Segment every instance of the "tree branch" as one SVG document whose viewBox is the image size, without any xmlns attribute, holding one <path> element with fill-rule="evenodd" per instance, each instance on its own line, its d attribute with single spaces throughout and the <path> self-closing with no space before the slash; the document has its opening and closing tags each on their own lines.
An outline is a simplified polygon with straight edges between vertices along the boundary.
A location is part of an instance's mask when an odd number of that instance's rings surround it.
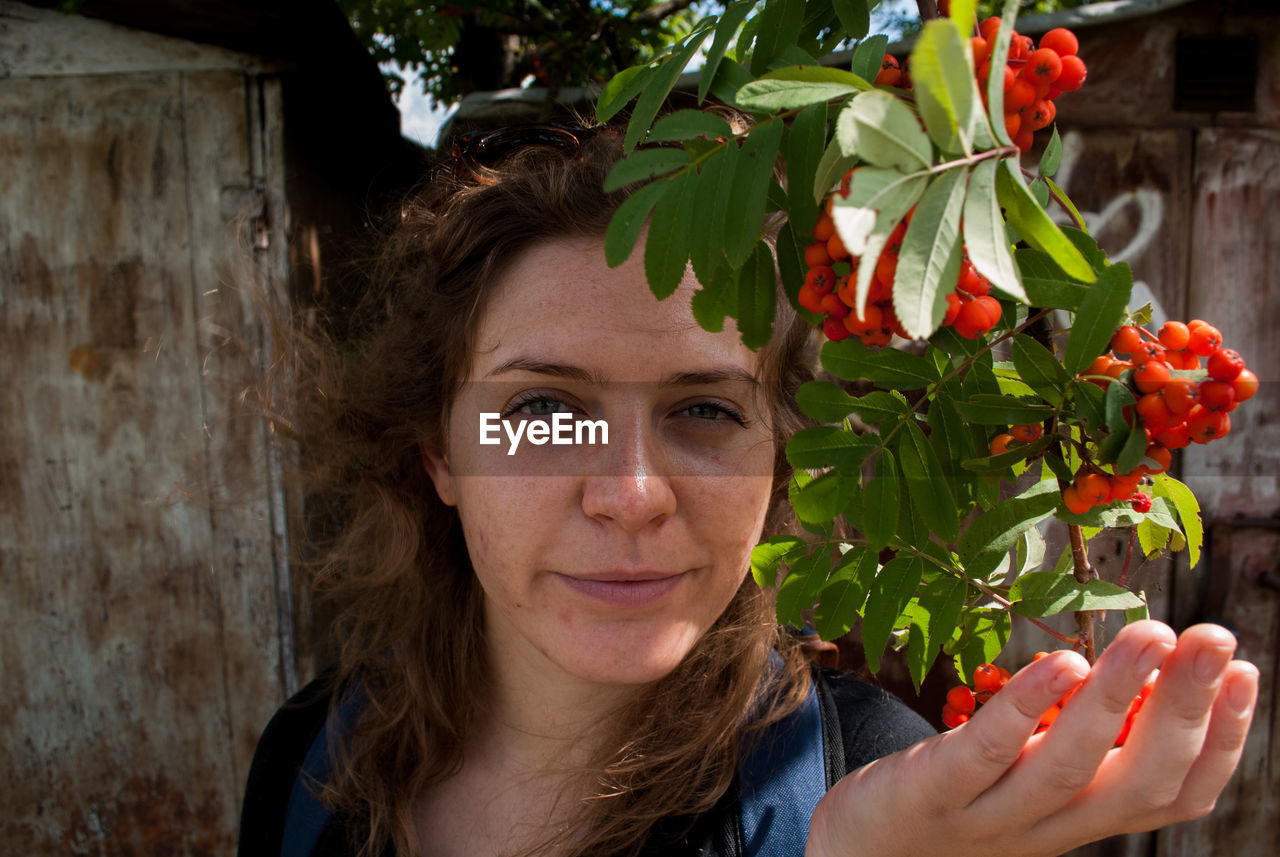
<svg viewBox="0 0 1280 857">
<path fill-rule="evenodd" d="M 648 9 L 630 16 L 626 19 L 628 23 L 643 26 L 651 26 L 657 24 L 667 17 L 684 10 L 691 6 L 694 0 L 668 0 L 668 2 L 661 3 Z"/>
</svg>

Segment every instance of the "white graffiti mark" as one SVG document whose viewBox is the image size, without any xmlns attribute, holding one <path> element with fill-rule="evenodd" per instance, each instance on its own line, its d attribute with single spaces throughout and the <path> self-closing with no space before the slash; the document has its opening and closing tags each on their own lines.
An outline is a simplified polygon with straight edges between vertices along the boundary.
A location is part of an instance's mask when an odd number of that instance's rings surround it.
<svg viewBox="0 0 1280 857">
<path fill-rule="evenodd" d="M 1091 233 L 1106 250 L 1106 228 L 1131 206 L 1136 212 L 1136 228 L 1126 244 L 1113 252 L 1108 250 L 1109 258 L 1114 262 L 1134 261 L 1146 251 L 1162 227 L 1164 202 L 1160 192 L 1144 187 L 1121 192 L 1105 204 L 1100 211 L 1081 211 L 1080 214 Z M 1058 184 L 1069 193 L 1071 180 L 1076 166 L 1080 163 L 1085 147 L 1083 136 L 1077 131 L 1069 131 L 1062 137 L 1063 155 L 1057 175 Z M 1153 325 L 1157 328 L 1168 318 L 1146 281 L 1135 280 L 1130 300 L 1131 310 L 1150 302 L 1153 312 Z M 1053 216 L 1059 223 L 1070 223 L 1070 217 L 1064 212 L 1055 209 Z"/>
</svg>

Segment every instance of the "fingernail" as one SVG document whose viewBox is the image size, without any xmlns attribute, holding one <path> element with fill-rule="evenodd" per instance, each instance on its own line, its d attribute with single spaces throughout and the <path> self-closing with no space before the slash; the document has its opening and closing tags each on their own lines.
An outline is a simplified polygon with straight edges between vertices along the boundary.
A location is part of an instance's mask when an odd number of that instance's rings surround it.
<svg viewBox="0 0 1280 857">
<path fill-rule="evenodd" d="M 1215 646 L 1206 648 L 1196 655 L 1193 667 L 1194 676 L 1197 680 L 1206 685 L 1214 682 L 1220 674 L 1233 653 L 1233 648 Z"/>
<path fill-rule="evenodd" d="M 1135 661 L 1135 671 L 1139 679 L 1145 680 L 1151 672 L 1161 665 L 1167 657 L 1172 647 L 1165 641 L 1153 641 L 1142 649 Z"/>
<path fill-rule="evenodd" d="M 1226 690 L 1228 704 L 1239 714 L 1246 714 L 1253 705 L 1255 697 L 1255 681 L 1248 680 L 1243 676 L 1236 676 L 1234 680 L 1229 682 Z"/>
<path fill-rule="evenodd" d="M 1073 670 L 1069 669 L 1062 669 L 1054 676 L 1050 682 L 1050 689 L 1053 693 L 1061 695 L 1070 690 L 1081 682 L 1084 679 Z"/>
</svg>

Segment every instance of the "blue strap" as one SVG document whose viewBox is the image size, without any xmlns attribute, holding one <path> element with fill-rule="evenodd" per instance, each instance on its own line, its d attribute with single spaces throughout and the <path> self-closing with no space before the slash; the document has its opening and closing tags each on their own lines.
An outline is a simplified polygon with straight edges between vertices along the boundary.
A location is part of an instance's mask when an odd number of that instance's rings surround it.
<svg viewBox="0 0 1280 857">
<path fill-rule="evenodd" d="M 740 768 L 740 799 L 744 857 L 802 857 L 805 851 L 812 813 L 827 790 L 822 733 L 822 720 L 816 688 L 812 683 L 804 703 L 792 714 L 768 728 Z"/>
<path fill-rule="evenodd" d="M 329 776 L 331 768 L 329 753 L 330 741 L 345 734 L 352 724 L 365 701 L 361 692 L 350 693 L 335 715 L 331 713 L 311 745 L 292 787 L 287 809 L 280 857 L 308 857 L 318 842 L 331 817 L 331 812 L 315 795 L 312 789 L 321 787 Z"/>
</svg>

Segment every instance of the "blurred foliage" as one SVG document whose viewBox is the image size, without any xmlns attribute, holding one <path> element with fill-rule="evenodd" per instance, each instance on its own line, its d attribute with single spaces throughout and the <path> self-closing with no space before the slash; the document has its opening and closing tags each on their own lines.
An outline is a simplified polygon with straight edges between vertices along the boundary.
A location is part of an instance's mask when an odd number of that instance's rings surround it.
<svg viewBox="0 0 1280 857">
<path fill-rule="evenodd" d="M 472 92 L 517 87 L 529 77 L 551 90 L 607 80 L 623 68 L 647 60 L 667 45 L 685 36 L 699 16 L 719 10 L 723 4 L 677 0 L 499 0 L 495 2 L 396 0 L 337 0 L 353 28 L 378 62 L 398 68 L 387 74 L 390 90 L 397 94 L 408 78 L 418 77 L 425 93 L 436 104 L 449 104 Z"/>
</svg>

